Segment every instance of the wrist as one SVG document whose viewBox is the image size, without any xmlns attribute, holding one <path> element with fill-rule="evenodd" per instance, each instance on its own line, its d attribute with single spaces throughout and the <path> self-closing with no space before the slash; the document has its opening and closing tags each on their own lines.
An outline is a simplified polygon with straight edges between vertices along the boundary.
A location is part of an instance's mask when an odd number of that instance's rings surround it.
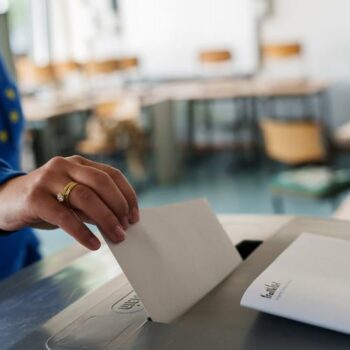
<svg viewBox="0 0 350 350">
<path fill-rule="evenodd" d="M 5 236 L 15 232 L 25 226 L 25 222 L 23 220 L 23 214 L 22 212 L 24 207 L 23 202 L 23 195 L 24 189 L 22 183 L 23 176 L 17 176 L 11 178 L 5 182 L 0 185 L 0 236 Z"/>
</svg>

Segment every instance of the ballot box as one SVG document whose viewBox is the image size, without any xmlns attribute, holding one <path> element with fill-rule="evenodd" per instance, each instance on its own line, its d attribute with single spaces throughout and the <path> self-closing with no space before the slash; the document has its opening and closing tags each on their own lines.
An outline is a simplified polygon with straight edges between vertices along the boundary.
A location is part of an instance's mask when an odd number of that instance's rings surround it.
<svg viewBox="0 0 350 350">
<path fill-rule="evenodd" d="M 308 349 L 349 349 L 350 336 L 332 331 L 247 309 L 240 306 L 240 301 L 246 289 L 263 270 L 304 231 L 350 240 L 350 222 L 305 218 L 296 218 L 280 229 L 276 234 L 261 245 L 225 280 L 180 318 L 169 324 L 154 323 L 148 316 L 141 302 L 124 275 L 120 275 L 73 303 L 42 325 L 12 345 L 11 349 L 45 349 L 58 350 L 87 349 L 157 350 L 190 349 L 194 350 L 219 349 Z"/>
</svg>

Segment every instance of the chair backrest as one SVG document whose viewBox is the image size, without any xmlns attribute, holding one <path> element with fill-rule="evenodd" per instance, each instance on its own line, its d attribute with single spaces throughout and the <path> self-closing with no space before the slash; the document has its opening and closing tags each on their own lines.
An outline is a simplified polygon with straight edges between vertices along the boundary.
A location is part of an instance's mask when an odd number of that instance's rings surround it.
<svg viewBox="0 0 350 350">
<path fill-rule="evenodd" d="M 107 102 L 101 103 L 95 106 L 94 111 L 94 116 L 101 119 L 109 118 L 113 118 L 114 117 L 119 106 L 119 101 L 109 101 L 111 102 Z"/>
<path fill-rule="evenodd" d="M 200 62 L 204 64 L 207 63 L 223 63 L 228 62 L 232 60 L 232 55 L 230 51 L 226 50 L 218 50 L 216 51 L 204 51 L 200 52 L 199 57 Z"/>
<path fill-rule="evenodd" d="M 52 65 L 36 66 L 30 59 L 26 57 L 17 58 L 15 63 L 18 79 L 20 84 L 26 85 L 37 86 L 44 84 L 50 83 L 56 79 L 54 70 Z"/>
<path fill-rule="evenodd" d="M 301 44 L 297 43 L 287 43 L 283 44 L 267 44 L 262 46 L 262 55 L 263 59 L 268 59 L 272 58 L 277 59 L 282 59 L 289 58 L 295 56 L 300 56 L 302 53 L 302 48 Z"/>
<path fill-rule="evenodd" d="M 124 57 L 120 59 L 119 60 L 119 69 L 124 70 L 126 70 L 135 69 L 139 67 L 140 63 L 139 59 L 137 57 L 133 57 L 131 56 L 129 57 Z"/>
<path fill-rule="evenodd" d="M 91 75 L 98 74 L 103 74 L 112 73 L 117 71 L 120 69 L 119 60 L 115 59 L 111 59 L 113 60 L 95 61 L 91 61 L 84 65 L 84 69 L 87 73 Z"/>
<path fill-rule="evenodd" d="M 266 154 L 272 159 L 288 165 L 299 165 L 309 163 L 321 162 L 327 159 L 327 152 L 323 136 L 323 131 L 321 125 L 313 121 L 282 121 L 271 119 L 264 119 L 261 123 Z"/>
<path fill-rule="evenodd" d="M 79 72 L 81 68 L 81 65 L 78 63 L 74 61 L 63 61 L 61 62 L 56 62 L 52 64 L 55 75 L 58 79 L 63 79 L 65 76 L 75 72 Z"/>
</svg>

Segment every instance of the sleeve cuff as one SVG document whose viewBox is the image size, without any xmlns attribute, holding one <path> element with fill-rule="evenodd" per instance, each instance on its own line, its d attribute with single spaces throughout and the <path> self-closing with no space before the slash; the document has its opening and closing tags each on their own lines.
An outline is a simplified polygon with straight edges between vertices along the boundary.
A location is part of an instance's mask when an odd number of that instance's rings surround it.
<svg viewBox="0 0 350 350">
<path fill-rule="evenodd" d="M 0 230 L 0 237 L 4 237 L 12 234 L 18 231 L 6 231 Z"/>
<path fill-rule="evenodd" d="M 20 171 L 13 170 L 6 162 L 0 159 L 0 185 L 1 185 L 11 179 L 20 176 L 25 175 L 25 173 Z"/>
</svg>

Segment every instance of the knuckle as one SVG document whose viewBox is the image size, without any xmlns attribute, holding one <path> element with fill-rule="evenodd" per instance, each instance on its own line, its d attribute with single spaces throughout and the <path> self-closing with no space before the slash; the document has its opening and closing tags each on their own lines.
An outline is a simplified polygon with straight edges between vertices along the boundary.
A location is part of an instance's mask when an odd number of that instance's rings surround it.
<svg viewBox="0 0 350 350">
<path fill-rule="evenodd" d="M 110 176 L 102 171 L 92 169 L 91 174 L 91 176 L 96 185 L 105 184 L 109 182 L 110 180 Z"/>
<path fill-rule="evenodd" d="M 51 167 L 44 167 L 36 177 L 35 185 L 40 186 L 46 183 L 49 183 L 50 180 L 50 183 L 55 173 L 54 169 Z"/>
<path fill-rule="evenodd" d="M 57 156 L 53 158 L 46 164 L 46 168 L 50 170 L 56 170 L 64 166 L 67 161 L 64 157 Z"/>
<path fill-rule="evenodd" d="M 83 157 L 79 155 L 75 155 L 71 156 L 68 158 L 74 162 L 78 163 L 82 163 L 84 161 L 84 157 Z"/>
</svg>

